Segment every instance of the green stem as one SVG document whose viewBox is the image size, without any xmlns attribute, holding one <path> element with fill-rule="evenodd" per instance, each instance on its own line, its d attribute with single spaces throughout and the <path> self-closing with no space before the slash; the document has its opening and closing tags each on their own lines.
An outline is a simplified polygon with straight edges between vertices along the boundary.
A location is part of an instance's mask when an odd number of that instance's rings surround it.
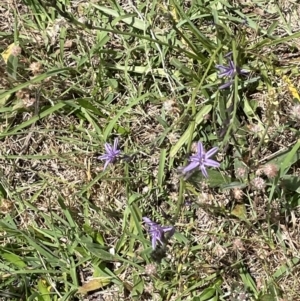
<svg viewBox="0 0 300 301">
<path fill-rule="evenodd" d="M 206 77 L 215 59 L 215 57 L 220 50 L 222 46 L 221 44 L 215 51 L 212 55 L 210 59 L 209 63 L 205 71 L 199 84 L 195 90 L 193 92 L 191 103 L 191 105 L 189 103 L 188 108 L 191 106 L 192 109 L 192 116 L 196 117 L 196 101 L 195 101 L 197 93 L 200 89 L 201 88 Z M 185 180 L 181 178 L 180 180 L 179 195 L 177 203 L 176 213 L 175 214 L 174 221 L 177 221 L 182 207 L 185 189 Z M 191 124 L 191 129 L 187 148 L 187 152 L 190 152 L 191 146 L 193 140 L 193 136 L 195 128 L 195 119 Z M 188 160 L 186 159 L 184 163 L 185 164 L 186 164 Z"/>
</svg>

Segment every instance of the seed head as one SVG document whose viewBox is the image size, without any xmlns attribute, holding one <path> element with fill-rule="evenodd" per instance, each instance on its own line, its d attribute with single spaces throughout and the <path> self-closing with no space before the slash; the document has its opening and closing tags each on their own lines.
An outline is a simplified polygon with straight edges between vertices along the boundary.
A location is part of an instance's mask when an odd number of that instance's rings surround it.
<svg viewBox="0 0 300 301">
<path fill-rule="evenodd" d="M 179 134 L 175 132 L 170 132 L 172 133 L 169 133 L 167 137 L 171 145 L 175 145 L 179 139 L 180 137 L 180 135 Z"/>
<path fill-rule="evenodd" d="M 257 177 L 255 178 L 251 181 L 251 183 L 252 185 L 255 190 L 264 190 L 266 185 L 265 181 L 261 177 Z"/>
<path fill-rule="evenodd" d="M 235 239 L 234 240 L 232 244 L 233 249 L 236 251 L 240 251 L 245 250 L 245 248 L 241 239 L 237 238 Z"/>
<path fill-rule="evenodd" d="M 197 151 L 198 146 L 198 142 L 193 142 L 191 146 L 191 151 L 192 153 L 196 153 Z"/>
<path fill-rule="evenodd" d="M 14 207 L 14 203 L 10 200 L 6 199 L 2 199 L 0 202 L 0 212 L 3 214 L 7 214 L 11 212 Z"/>
<path fill-rule="evenodd" d="M 173 201 L 174 202 L 176 202 L 178 199 L 178 193 L 176 192 L 171 192 L 169 196 L 169 199 Z"/>
<path fill-rule="evenodd" d="M 211 120 L 212 119 L 212 115 L 208 113 L 209 114 L 205 114 L 203 117 L 204 120 Z"/>
<path fill-rule="evenodd" d="M 237 292 L 239 293 L 235 293 L 234 296 L 235 297 L 237 301 L 250 301 L 249 296 L 246 292 Z"/>
<path fill-rule="evenodd" d="M 239 200 L 241 200 L 243 196 L 243 192 L 242 190 L 238 188 L 234 188 L 233 191 L 233 195 L 234 199 Z"/>
<path fill-rule="evenodd" d="M 153 275 L 155 275 L 157 273 L 157 269 L 155 264 L 151 263 L 149 265 L 148 263 L 145 267 L 145 273 L 150 276 Z"/>
<path fill-rule="evenodd" d="M 247 171 L 246 167 L 238 167 L 235 172 L 236 177 L 239 178 L 245 178 L 247 175 Z"/>
<path fill-rule="evenodd" d="M 16 97 L 19 99 L 25 99 L 23 98 L 29 99 L 30 97 L 30 92 L 28 90 L 24 89 L 20 90 L 16 92 Z"/>
<path fill-rule="evenodd" d="M 258 124 L 250 124 L 248 127 L 251 132 L 256 134 L 262 131 L 262 129 L 260 125 Z"/>
<path fill-rule="evenodd" d="M 264 172 L 262 168 L 258 168 L 255 172 L 256 177 L 257 176 L 259 176 L 263 175 Z"/>
<path fill-rule="evenodd" d="M 266 164 L 263 168 L 263 171 L 266 176 L 270 179 L 275 178 L 278 173 L 278 168 L 275 164 L 271 163 L 268 163 L 270 164 Z"/>
<path fill-rule="evenodd" d="M 36 75 L 40 73 L 41 71 L 41 67 L 42 67 L 41 63 L 37 62 L 32 62 L 34 63 L 31 63 L 29 68 L 33 75 Z"/>
<path fill-rule="evenodd" d="M 173 99 L 168 99 L 170 100 L 166 100 L 163 104 L 163 107 L 166 113 L 172 115 L 172 114 L 177 113 L 177 115 L 180 111 L 180 110 L 177 104 Z"/>
<path fill-rule="evenodd" d="M 212 251 L 213 251 L 214 254 L 219 257 L 223 257 L 227 252 L 227 249 L 223 247 L 218 243 L 216 243 L 216 244 Z"/>
<path fill-rule="evenodd" d="M 71 48 L 73 44 L 73 41 L 71 40 L 66 40 L 65 45 L 64 43 L 64 48 Z"/>
<path fill-rule="evenodd" d="M 171 99 L 167 100 L 163 103 L 163 108 L 164 108 L 166 112 L 172 112 L 173 110 L 173 106 L 175 105 L 175 101 Z"/>
<path fill-rule="evenodd" d="M 20 55 L 22 51 L 21 47 L 17 45 L 15 45 L 11 50 L 11 55 L 15 56 L 16 57 Z"/>
<path fill-rule="evenodd" d="M 22 98 L 25 107 L 28 108 L 30 107 L 35 103 L 36 99 L 34 98 L 24 98 L 23 100 Z"/>
<path fill-rule="evenodd" d="M 294 119 L 299 121 L 300 119 L 300 104 L 297 104 L 293 106 L 290 111 L 291 115 L 293 118 Z"/>
<path fill-rule="evenodd" d="M 152 296 L 154 296 L 154 290 L 155 290 L 153 285 L 151 282 L 146 284 L 145 283 L 144 292 L 151 295 Z M 155 300 L 157 299 L 152 299 Z"/>
</svg>

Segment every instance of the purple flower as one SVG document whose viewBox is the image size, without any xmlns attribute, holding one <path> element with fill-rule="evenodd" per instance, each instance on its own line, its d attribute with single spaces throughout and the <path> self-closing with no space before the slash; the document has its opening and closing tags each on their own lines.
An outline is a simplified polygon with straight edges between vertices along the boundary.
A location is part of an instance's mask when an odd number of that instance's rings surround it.
<svg viewBox="0 0 300 301">
<path fill-rule="evenodd" d="M 201 142 L 197 142 L 197 151 L 195 155 L 190 156 L 189 160 L 190 162 L 187 166 L 182 169 L 182 172 L 185 174 L 193 171 L 197 168 L 199 168 L 204 176 L 208 178 L 207 170 L 206 172 L 206 167 L 218 167 L 221 165 L 217 162 L 209 158 L 212 156 L 218 151 L 217 147 L 212 148 L 212 149 L 206 152 L 205 151 Z"/>
<path fill-rule="evenodd" d="M 159 242 L 162 244 L 165 242 L 164 233 L 169 232 L 169 236 L 171 236 L 174 234 L 175 230 L 176 229 L 172 226 L 161 226 L 158 224 L 152 221 L 148 218 L 147 217 L 143 217 L 143 221 L 149 226 L 149 233 L 151 237 L 151 241 L 153 250 L 155 250 L 158 241 Z"/>
<path fill-rule="evenodd" d="M 226 65 L 216 65 L 216 68 L 219 69 L 219 70 L 218 78 L 225 77 L 229 78 L 230 79 L 218 88 L 220 89 L 224 89 L 232 85 L 235 75 L 245 75 L 249 73 L 249 71 L 242 69 L 238 66 L 235 65 L 232 59 L 229 59 L 229 65 L 225 66 Z M 230 52 L 226 57 L 230 56 L 231 54 Z"/>
<path fill-rule="evenodd" d="M 97 159 L 101 160 L 105 160 L 106 161 L 104 165 L 104 170 L 105 170 L 109 163 L 114 163 L 117 157 L 120 153 L 120 150 L 116 149 L 118 148 L 118 138 L 115 138 L 113 146 L 108 143 L 105 143 L 104 148 L 105 146 L 106 153 L 98 157 Z"/>
</svg>

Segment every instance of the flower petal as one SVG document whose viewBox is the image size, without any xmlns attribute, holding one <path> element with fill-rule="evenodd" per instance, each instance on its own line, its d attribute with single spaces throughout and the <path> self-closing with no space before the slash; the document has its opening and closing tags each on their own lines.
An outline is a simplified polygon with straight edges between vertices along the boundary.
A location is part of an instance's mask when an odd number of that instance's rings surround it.
<svg viewBox="0 0 300 301">
<path fill-rule="evenodd" d="M 175 227 L 172 227 L 171 231 L 170 229 L 169 237 L 173 236 L 175 233 Z"/>
<path fill-rule="evenodd" d="M 201 173 L 202 171 L 203 176 L 207 178 L 208 176 L 208 174 L 204 165 L 201 165 L 200 167 Z"/>
<path fill-rule="evenodd" d="M 156 247 L 156 245 L 157 237 L 155 236 L 153 236 L 151 240 L 152 248 L 154 251 Z"/>
<path fill-rule="evenodd" d="M 103 172 L 105 170 L 110 162 L 111 161 L 107 160 L 104 165 Z"/>
<path fill-rule="evenodd" d="M 197 154 L 199 158 L 203 158 L 202 157 L 204 153 L 204 149 L 203 146 L 201 142 L 198 142 L 197 145 Z"/>
<path fill-rule="evenodd" d="M 218 147 L 215 147 L 206 152 L 205 157 L 205 158 L 209 158 L 213 155 L 218 151 Z"/>
<path fill-rule="evenodd" d="M 144 222 L 150 226 L 154 224 L 153 223 L 149 218 L 145 217 L 142 218 Z"/>
<path fill-rule="evenodd" d="M 197 162 L 193 161 L 189 164 L 184 168 L 183 168 L 182 172 L 185 173 L 186 173 L 198 167 L 199 166 L 199 162 Z"/>
<path fill-rule="evenodd" d="M 205 160 L 204 164 L 205 166 L 214 167 L 220 167 L 220 163 L 216 161 L 210 159 L 206 159 L 208 160 Z"/>
<path fill-rule="evenodd" d="M 115 138 L 114 143 L 113 149 L 115 153 L 117 151 L 118 143 L 118 138 Z"/>
<path fill-rule="evenodd" d="M 100 160 L 108 160 L 109 158 L 110 157 L 106 154 L 100 156 L 98 156 L 97 159 Z"/>
<path fill-rule="evenodd" d="M 232 85 L 233 81 L 231 81 L 233 80 L 229 81 L 220 86 L 219 85 L 219 90 L 228 88 L 229 87 Z"/>
<path fill-rule="evenodd" d="M 115 150 L 114 152 L 114 156 L 116 157 L 122 152 L 119 150 Z"/>
<path fill-rule="evenodd" d="M 228 53 L 224 55 L 224 58 L 226 58 L 230 57 L 233 53 L 233 51 L 232 51 L 228 52 Z"/>
<path fill-rule="evenodd" d="M 231 71 L 235 71 L 236 68 L 233 61 L 231 59 L 229 62 L 229 66 L 231 70 Z"/>
<path fill-rule="evenodd" d="M 241 69 L 239 67 L 238 72 L 238 73 L 242 75 L 246 75 L 249 74 L 250 71 L 249 70 Z"/>
<path fill-rule="evenodd" d="M 190 162 L 198 162 L 200 165 L 200 160 L 202 159 L 201 156 L 198 155 L 198 152 L 197 154 L 190 156 L 189 159 Z"/>
<path fill-rule="evenodd" d="M 109 143 L 105 143 L 104 146 L 107 153 L 110 154 L 113 150 L 110 144 Z"/>
<path fill-rule="evenodd" d="M 162 228 L 163 232 L 167 232 L 172 231 L 174 227 L 172 226 L 163 226 Z"/>
<path fill-rule="evenodd" d="M 223 71 L 218 74 L 218 76 L 219 78 L 224 77 L 231 77 L 231 70 L 229 68 L 225 68 L 227 69 Z"/>
<path fill-rule="evenodd" d="M 218 69 L 219 69 L 219 71 L 223 72 L 223 71 L 228 69 L 228 67 L 225 67 L 227 66 L 217 64 L 217 65 L 214 66 Z"/>
</svg>

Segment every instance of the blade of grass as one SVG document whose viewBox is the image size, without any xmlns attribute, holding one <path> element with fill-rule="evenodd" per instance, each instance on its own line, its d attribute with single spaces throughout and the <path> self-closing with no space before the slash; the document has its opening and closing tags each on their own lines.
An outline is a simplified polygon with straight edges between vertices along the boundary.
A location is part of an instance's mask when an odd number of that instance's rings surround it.
<svg viewBox="0 0 300 301">
<path fill-rule="evenodd" d="M 190 131 L 194 129 L 194 126 L 190 125 L 183 135 L 181 137 L 177 143 L 173 146 L 170 152 L 170 158 L 175 157 L 175 156 L 182 146 L 188 142 L 189 138 L 192 134 L 192 136 L 195 134 Z M 199 125 L 204 119 L 205 115 L 207 115 L 212 109 L 212 105 L 205 105 L 197 114 L 195 117 L 195 126 Z"/>
</svg>

